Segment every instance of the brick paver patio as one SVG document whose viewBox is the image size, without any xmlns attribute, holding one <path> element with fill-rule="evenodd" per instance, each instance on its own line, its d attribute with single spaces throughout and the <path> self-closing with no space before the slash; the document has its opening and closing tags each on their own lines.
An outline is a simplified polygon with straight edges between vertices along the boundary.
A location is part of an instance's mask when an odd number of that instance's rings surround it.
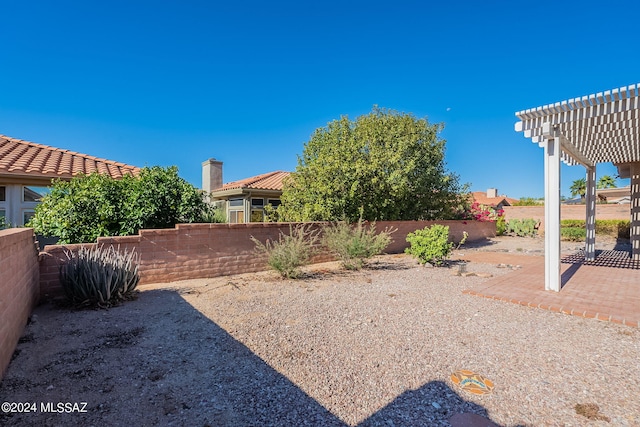
<svg viewBox="0 0 640 427">
<path fill-rule="evenodd" d="M 491 252 L 469 252 L 458 258 L 474 262 L 500 263 L 522 266 L 520 268 L 501 276 L 492 278 L 473 289 L 468 289 L 463 292 L 473 295 L 574 315 L 617 323 L 635 327 L 640 326 L 640 263 L 631 261 L 627 252 L 615 251 L 598 251 L 595 261 L 585 263 L 583 254 L 579 253 L 563 257 L 562 267 L 562 288 L 560 292 L 544 291 L 544 257 Z"/>
</svg>

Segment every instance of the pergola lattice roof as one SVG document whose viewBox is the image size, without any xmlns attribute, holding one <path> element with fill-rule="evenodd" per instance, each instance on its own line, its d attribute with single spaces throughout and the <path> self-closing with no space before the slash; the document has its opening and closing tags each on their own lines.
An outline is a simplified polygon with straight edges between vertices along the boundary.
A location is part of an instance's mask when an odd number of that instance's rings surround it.
<svg viewBox="0 0 640 427">
<path fill-rule="evenodd" d="M 640 83 L 624 87 L 517 112 L 516 116 L 522 121 L 516 123 L 515 130 L 524 132 L 525 137 L 542 146 L 544 141 L 545 124 L 564 137 L 562 143 L 562 159 L 566 164 L 592 166 L 597 163 L 608 162 L 621 164 L 640 161 Z"/>
</svg>

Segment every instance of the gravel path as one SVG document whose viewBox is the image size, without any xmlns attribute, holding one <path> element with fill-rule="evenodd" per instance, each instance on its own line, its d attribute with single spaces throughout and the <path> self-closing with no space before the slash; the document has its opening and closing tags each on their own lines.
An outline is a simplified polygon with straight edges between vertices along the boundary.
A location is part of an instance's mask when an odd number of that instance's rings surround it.
<svg viewBox="0 0 640 427">
<path fill-rule="evenodd" d="M 503 426 L 574 426 L 593 425 L 640 426 L 640 333 L 638 329 L 504 303 L 462 294 L 462 290 L 487 279 L 453 276 L 450 268 L 423 268 L 404 255 L 379 256 L 371 268 L 355 273 L 341 272 L 333 262 L 312 267 L 304 281 L 281 281 L 270 272 L 146 287 L 136 300 L 108 310 L 70 312 L 45 305 L 37 309 L 0 388 L 0 401 L 35 402 L 40 410 L 41 402 L 87 402 L 86 413 L 0 414 L 0 425 L 144 425 L 321 426 L 325 425 L 400 426 L 448 426 L 452 414 L 467 412 L 480 414 Z M 452 372 L 467 368 L 495 382 L 494 393 L 478 397 L 456 388 L 449 378 Z M 597 403 L 601 420 L 591 420 L 575 412 L 576 404 Z M 470 263 L 466 270 L 500 275 L 509 272 L 490 264 Z"/>
</svg>

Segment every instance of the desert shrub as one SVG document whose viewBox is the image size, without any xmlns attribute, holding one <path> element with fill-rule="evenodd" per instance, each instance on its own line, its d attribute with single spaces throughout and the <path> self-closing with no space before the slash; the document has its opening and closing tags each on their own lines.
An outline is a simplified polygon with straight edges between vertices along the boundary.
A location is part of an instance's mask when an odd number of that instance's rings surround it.
<svg viewBox="0 0 640 427">
<path fill-rule="evenodd" d="M 507 233 L 522 237 L 532 237 L 536 235 L 537 231 L 536 227 L 538 222 L 536 220 L 529 218 L 524 219 L 512 219 L 508 221 L 507 226 Z"/>
<path fill-rule="evenodd" d="M 290 233 L 287 235 L 281 232 L 278 241 L 267 241 L 263 243 L 251 235 L 251 240 L 256 244 L 256 252 L 267 255 L 267 262 L 268 266 L 279 273 L 284 278 L 296 278 L 300 276 L 300 268 L 308 263 L 310 258 L 314 252 L 314 246 L 318 239 L 317 231 L 303 225 L 299 225 L 295 227 L 290 226 Z"/>
<path fill-rule="evenodd" d="M 90 249 L 82 246 L 76 254 L 70 251 L 64 252 L 68 260 L 60 266 L 60 281 L 67 298 L 75 305 L 110 306 L 130 297 L 139 282 L 138 265 L 138 257 L 134 251 L 121 253 L 112 246 L 106 248 L 101 246 Z"/>
<path fill-rule="evenodd" d="M 437 224 L 430 226 L 408 234 L 406 240 L 410 243 L 410 247 L 404 250 L 423 264 L 429 263 L 438 266 L 443 265 L 446 260 L 450 255 L 454 245 L 449 239 L 449 227 Z"/>
<path fill-rule="evenodd" d="M 324 243 L 328 248 L 341 262 L 344 268 L 349 269 L 357 270 L 361 268 L 366 264 L 366 260 L 373 256 L 381 253 L 392 241 L 391 234 L 397 230 L 388 229 L 376 234 L 375 223 L 365 226 L 361 218 L 357 223 L 352 225 L 345 221 L 340 221 L 327 226 L 323 228 L 323 239 Z"/>
<path fill-rule="evenodd" d="M 586 231 L 584 228 L 568 227 L 562 227 L 560 230 L 561 235 L 561 239 L 567 241 L 582 241 L 586 240 Z"/>
</svg>

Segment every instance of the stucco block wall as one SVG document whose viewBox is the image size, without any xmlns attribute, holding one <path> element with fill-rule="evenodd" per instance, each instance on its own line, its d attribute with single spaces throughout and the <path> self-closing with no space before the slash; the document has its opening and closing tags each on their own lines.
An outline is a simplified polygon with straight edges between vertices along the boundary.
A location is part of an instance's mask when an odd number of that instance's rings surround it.
<svg viewBox="0 0 640 427">
<path fill-rule="evenodd" d="M 0 379 L 1 379 L 9 363 L 14 350 L 27 322 L 29 316 L 39 297 L 39 279 L 38 256 L 33 230 L 29 228 L 13 228 L 0 231 Z"/>
<path fill-rule="evenodd" d="M 521 219 L 532 218 L 541 222 L 540 231 L 544 231 L 544 205 L 538 206 L 504 206 L 504 211 L 506 220 L 515 219 Z M 630 220 L 631 211 L 630 210 L 630 205 L 606 204 L 596 204 L 596 220 Z M 578 220 L 584 220 L 586 216 L 586 205 L 561 205 L 561 220 L 567 219 Z"/>
<path fill-rule="evenodd" d="M 140 285 L 198 278 L 212 277 L 250 272 L 262 271 L 266 269 L 266 257 L 255 252 L 255 244 L 250 239 L 250 235 L 263 242 L 268 239 L 272 241 L 279 238 L 280 233 L 288 234 L 292 224 L 284 223 L 248 223 L 244 224 L 179 224 L 173 229 L 149 230 L 141 230 L 137 236 L 100 238 L 96 244 L 78 245 L 47 245 L 41 255 L 40 271 L 41 281 L 41 294 L 44 298 L 62 294 L 58 276 L 59 265 L 67 259 L 65 251 L 76 251 L 82 246 L 109 245 L 130 251 L 134 250 L 139 256 Z M 407 247 L 406 237 L 408 233 L 435 223 L 434 221 L 384 221 L 376 224 L 376 230 L 381 231 L 388 227 L 398 228 L 392 236 L 394 241 L 387 250 L 388 253 L 400 253 Z M 495 235 L 495 224 L 472 221 L 438 221 L 450 227 L 450 234 L 453 241 L 458 242 L 465 230 L 469 234 L 469 241 L 484 239 Z M 315 263 L 328 261 L 334 259 L 327 251 L 321 248 L 311 261 Z M 313 223 L 308 226 L 315 229 L 321 227 L 322 223 Z"/>
</svg>

